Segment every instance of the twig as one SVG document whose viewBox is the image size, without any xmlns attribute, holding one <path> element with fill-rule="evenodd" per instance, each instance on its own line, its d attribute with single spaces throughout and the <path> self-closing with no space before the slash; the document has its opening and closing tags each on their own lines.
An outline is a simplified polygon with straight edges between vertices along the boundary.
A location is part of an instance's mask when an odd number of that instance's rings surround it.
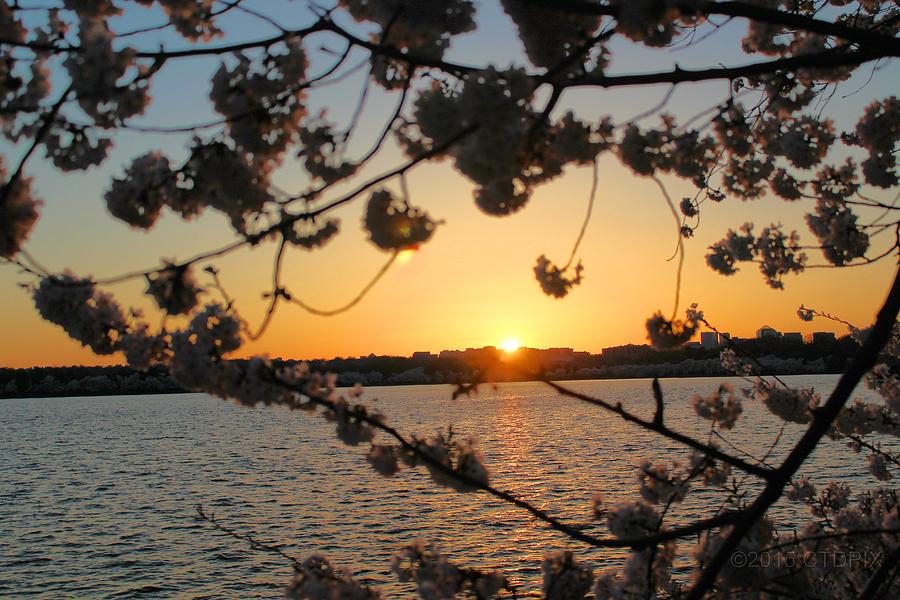
<svg viewBox="0 0 900 600">
<path fill-rule="evenodd" d="M 271 544 L 262 542 L 250 535 L 239 533 L 232 529 L 221 524 L 213 514 L 207 514 L 204 510 L 202 504 L 197 504 L 196 508 L 198 517 L 207 522 L 220 531 L 236 539 L 248 542 L 251 548 L 255 550 L 267 552 L 275 554 L 284 558 L 297 570 L 300 566 L 300 561 Z"/>
</svg>

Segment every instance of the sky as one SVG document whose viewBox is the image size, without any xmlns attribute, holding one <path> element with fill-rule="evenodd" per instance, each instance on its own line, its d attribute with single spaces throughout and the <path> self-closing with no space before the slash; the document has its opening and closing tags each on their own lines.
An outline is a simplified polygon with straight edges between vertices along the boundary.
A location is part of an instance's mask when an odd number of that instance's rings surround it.
<svg viewBox="0 0 900 600">
<path fill-rule="evenodd" d="M 472 185 L 447 162 L 421 165 L 407 178 L 413 202 L 444 222 L 431 241 L 390 270 L 358 306 L 333 318 L 312 315 L 295 306 L 281 306 L 264 338 L 243 347 L 241 355 L 259 354 L 287 358 L 323 358 L 377 354 L 409 355 L 413 352 L 496 345 L 511 337 L 530 347 L 570 347 L 595 353 L 608 346 L 645 342 L 644 321 L 658 309 L 669 315 L 674 302 L 676 269 L 671 257 L 677 240 L 672 217 L 654 181 L 636 176 L 606 153 L 599 162 L 599 187 L 594 213 L 578 255 L 585 265 L 584 282 L 562 300 L 543 295 L 531 271 L 539 254 L 564 264 L 583 220 L 591 184 L 591 167 L 568 169 L 563 176 L 537 189 L 527 207 L 512 216 L 497 219 L 479 211 L 472 200 Z M 53 272 L 67 268 L 100 278 L 158 265 L 161 258 L 181 259 L 234 239 L 224 217 L 212 211 L 188 222 L 168 213 L 150 232 L 136 231 L 107 214 L 102 194 L 131 158 L 158 148 L 175 160 L 183 159 L 190 136 L 125 132 L 115 135 L 115 148 L 103 166 L 74 174 L 60 173 L 38 152 L 26 170 L 44 204 L 42 216 L 25 248 Z M 895 267 L 889 262 L 843 269 L 814 269 L 786 279 L 785 290 L 769 289 L 752 263 L 728 278 L 711 271 L 703 260 L 708 246 L 747 221 L 760 228 L 776 221 L 800 231 L 805 242 L 814 242 L 801 217 L 810 205 L 769 198 L 748 202 L 730 198 L 719 204 L 704 203 L 701 226 L 686 244 L 680 310 L 696 301 L 716 328 L 746 338 L 765 323 L 783 331 L 847 331 L 829 322 L 801 323 L 795 313 L 799 305 L 813 306 L 863 326 L 871 322 L 889 285 Z M 361 225 L 365 196 L 338 211 L 342 233 L 324 248 L 313 252 L 291 250 L 282 277 L 288 288 L 305 302 L 324 310 L 342 305 L 355 296 L 390 256 L 368 243 Z M 0 265 L 0 367 L 121 363 L 121 356 L 97 357 L 38 316 L 29 297 L 17 284 L 33 281 L 10 265 Z M 215 118 L 208 101 L 209 79 L 221 59 L 213 57 L 176 61 L 164 68 L 152 83 L 152 108 L 135 123 L 159 125 L 191 124 Z M 615 41 L 611 73 L 645 72 L 677 64 L 693 67 L 740 63 L 739 40 L 747 26 L 735 21 L 695 47 L 660 54 Z M 512 24 L 493 0 L 482 0 L 478 5 L 478 30 L 455 39 L 447 58 L 467 64 L 523 64 L 524 58 Z M 242 316 L 255 327 L 266 309 L 261 294 L 271 285 L 272 242 L 213 261 Z M 588 121 L 608 114 L 620 123 L 656 105 L 669 89 L 665 85 L 607 91 L 590 89 L 568 90 L 554 114 L 570 109 Z M 867 103 L 895 93 L 900 71 L 895 61 L 883 66 L 866 86 L 871 65 L 839 88 L 824 111 L 835 119 L 838 131 L 851 128 Z M 315 93 L 309 99 L 310 115 L 324 109 L 334 121 L 347 122 L 363 84 L 363 72 Z M 726 97 L 727 82 L 679 85 L 665 110 L 683 118 L 712 106 Z M 397 98 L 373 88 L 349 154 L 362 155 L 378 135 Z M 311 21 L 303 1 L 247 0 L 287 26 L 301 26 Z M 228 36 L 214 43 L 272 36 L 270 26 L 233 12 L 220 21 Z M 156 313 L 140 279 L 108 288 L 123 305 Z M 297 192 L 309 184 L 298 162 L 289 157 L 274 179 L 279 187 Z M 397 148 L 391 144 L 354 181 L 362 181 L 403 162 Z M 162 22 L 158 11 L 133 8 L 113 24 L 120 30 Z M 130 37 L 134 46 L 184 48 L 188 43 L 170 32 Z M 329 55 L 314 55 L 320 41 L 328 51 L 343 48 L 334 38 L 320 37 L 309 46 L 314 73 L 330 61 Z M 693 187 L 677 179 L 664 179 L 673 199 L 693 194 Z M 0 151 L 13 164 L 22 150 L 3 142 Z M 821 265 L 825 260 L 814 251 L 809 262 Z M 890 202 L 893 196 L 881 191 L 875 198 Z M 875 239 L 875 249 L 891 241 Z M 337 186 L 333 197 L 350 188 Z"/>
</svg>

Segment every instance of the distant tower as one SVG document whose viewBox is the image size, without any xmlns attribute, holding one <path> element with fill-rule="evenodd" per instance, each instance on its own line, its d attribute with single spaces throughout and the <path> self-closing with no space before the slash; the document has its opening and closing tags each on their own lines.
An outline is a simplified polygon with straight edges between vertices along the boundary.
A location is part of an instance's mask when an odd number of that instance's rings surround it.
<svg viewBox="0 0 900 600">
<path fill-rule="evenodd" d="M 701 332 L 701 347 L 707 349 L 713 349 L 719 347 L 719 337 L 717 333 L 712 331 Z"/>
</svg>

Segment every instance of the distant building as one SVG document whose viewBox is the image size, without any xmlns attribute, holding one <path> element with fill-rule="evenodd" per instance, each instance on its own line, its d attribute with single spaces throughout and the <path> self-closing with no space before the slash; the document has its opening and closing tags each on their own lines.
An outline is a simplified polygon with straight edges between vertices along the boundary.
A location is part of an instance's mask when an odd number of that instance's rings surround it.
<svg viewBox="0 0 900 600">
<path fill-rule="evenodd" d="M 732 338 L 732 334 L 727 332 L 723 332 L 719 334 L 720 340 L 723 344 L 725 339 L 730 341 Z"/>
<path fill-rule="evenodd" d="M 418 352 L 413 352 L 412 357 L 414 359 L 435 359 L 439 356 L 430 352 L 424 351 Z"/>
<path fill-rule="evenodd" d="M 759 339 L 773 338 L 777 338 L 781 337 L 781 333 L 776 330 L 768 325 L 765 325 L 756 331 L 756 338 Z"/>
<path fill-rule="evenodd" d="M 782 335 L 782 339 L 785 341 L 795 343 L 803 343 L 803 337 L 801 333 L 797 332 L 787 332 Z"/>
<path fill-rule="evenodd" d="M 836 342 L 836 337 L 833 332 L 815 332 L 811 334 L 810 339 L 812 343 L 821 343 Z"/>
<path fill-rule="evenodd" d="M 719 335 L 713 331 L 706 331 L 701 333 L 701 338 L 700 343 L 701 347 L 708 349 L 712 349 L 720 347 Z"/>
<path fill-rule="evenodd" d="M 632 344 L 628 344 L 621 346 L 602 348 L 601 355 L 604 360 L 612 362 L 625 362 L 639 360 L 655 355 L 655 351 L 647 344 L 638 345 Z"/>
</svg>

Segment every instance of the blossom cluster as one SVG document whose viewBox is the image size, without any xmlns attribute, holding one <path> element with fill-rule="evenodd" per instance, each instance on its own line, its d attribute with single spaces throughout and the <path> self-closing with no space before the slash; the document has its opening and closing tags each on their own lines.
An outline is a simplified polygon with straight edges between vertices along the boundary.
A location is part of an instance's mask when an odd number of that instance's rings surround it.
<svg viewBox="0 0 900 600">
<path fill-rule="evenodd" d="M 484 572 L 475 569 L 463 568 L 453 564 L 435 545 L 424 540 L 416 540 L 395 553 L 391 560 L 391 568 L 401 582 L 415 582 L 419 596 L 425 600 L 451 600 L 461 595 L 484 599 L 494 598 L 499 592 L 508 586 L 506 578 L 496 571 Z"/>
<path fill-rule="evenodd" d="M 97 354 L 111 354 L 117 350 L 120 338 L 127 330 L 126 318 L 121 307 L 110 294 L 100 291 L 90 279 L 79 278 L 67 270 L 61 275 L 44 278 L 33 290 L 33 299 L 36 307 L 42 318 L 63 328 L 68 335 Z"/>
<path fill-rule="evenodd" d="M 623 163 L 639 175 L 649 176 L 658 172 L 673 173 L 681 177 L 692 181 L 702 187 L 709 171 L 716 162 L 716 147 L 714 138 L 694 130 L 682 131 L 677 127 L 674 117 L 670 115 L 662 115 L 661 119 L 662 123 L 661 128 L 641 130 L 636 124 L 628 124 L 622 138 L 617 147 L 618 154 Z"/>
<path fill-rule="evenodd" d="M 568 268 L 561 268 L 552 263 L 545 255 L 541 255 L 538 259 L 534 269 L 535 276 L 544 293 L 555 298 L 562 298 L 566 296 L 571 288 L 581 283 L 583 278 L 583 266 L 580 261 L 576 264 L 572 275 L 567 275 Z"/>
<path fill-rule="evenodd" d="M 286 148 L 298 138 L 301 118 L 307 113 L 303 101 L 305 93 L 302 84 L 305 78 L 307 63 L 306 54 L 299 40 L 292 38 L 284 43 L 284 52 L 278 53 L 267 51 L 261 60 L 254 61 L 242 54 L 237 55 L 237 64 L 230 68 L 224 62 L 213 76 L 210 97 L 213 107 L 226 118 L 226 128 L 236 147 L 252 158 L 252 162 L 257 168 L 268 170 L 278 164 Z"/>
<path fill-rule="evenodd" d="M 784 287 L 782 279 L 785 274 L 802 272 L 807 259 L 806 253 L 800 251 L 799 236 L 795 231 L 785 235 L 780 224 L 773 224 L 763 229 L 758 237 L 754 236 L 752 224 L 746 223 L 737 231 L 729 230 L 725 238 L 710 246 L 706 259 L 707 264 L 714 270 L 725 275 L 731 275 L 737 272 L 736 263 L 756 261 L 768 285 L 773 288 L 780 289 Z"/>
<path fill-rule="evenodd" d="M 33 179 L 20 177 L 13 184 L 10 180 L 1 156 L 0 159 L 0 188 L 6 193 L 0 202 L 0 257 L 11 258 L 17 254 L 28 237 L 38 218 L 38 208 L 41 202 L 33 197 L 31 187 Z"/>
<path fill-rule="evenodd" d="M 366 207 L 363 224 L 373 244 L 384 250 L 397 250 L 416 246 L 429 240 L 433 233 L 437 224 L 426 212 L 411 206 L 404 200 L 394 197 L 388 190 L 378 190 L 371 195 Z"/>
<path fill-rule="evenodd" d="M 700 324 L 688 313 L 684 320 L 675 319 L 671 320 L 665 318 L 661 312 L 657 312 L 645 322 L 650 343 L 655 350 L 670 350 L 682 346 L 694 336 Z"/>
<path fill-rule="evenodd" d="M 336 218 L 331 218 L 322 223 L 315 220 L 298 220 L 282 231 L 286 241 L 291 244 L 309 250 L 323 246 L 329 242 L 339 232 L 340 224 L 340 220 Z"/>
<path fill-rule="evenodd" d="M 311 556 L 296 566 L 295 574 L 285 593 L 286 597 L 292 600 L 376 600 L 381 599 L 381 594 L 376 590 L 360 583 L 353 578 L 352 573 L 340 567 L 335 567 L 323 556 L 315 554 Z"/>
<path fill-rule="evenodd" d="M 760 379 L 753 389 L 753 396 L 763 403 L 769 411 L 786 421 L 802 424 L 808 423 L 812 418 L 813 411 L 817 408 L 820 402 L 820 397 L 812 388 L 800 389 L 789 388 Z"/>
<path fill-rule="evenodd" d="M 358 166 L 341 158 L 344 142 L 344 136 L 339 136 L 328 123 L 321 121 L 314 121 L 301 128 L 299 134 L 300 141 L 303 147 L 300 154 L 304 157 L 306 172 L 327 184 L 346 178 L 354 173 Z"/>
<path fill-rule="evenodd" d="M 454 159 L 455 167 L 478 186 L 475 192 L 475 203 L 487 214 L 500 216 L 510 214 L 522 208 L 530 198 L 534 186 L 559 176 L 567 163 L 588 164 L 606 147 L 611 128 L 606 120 L 594 128 L 578 120 L 570 112 L 551 126 L 542 122 L 543 118 L 532 109 L 530 99 L 535 87 L 523 69 L 499 70 L 489 67 L 468 75 L 461 81 L 461 91 L 436 83 L 418 95 L 415 104 L 415 122 L 417 136 L 407 131 L 399 132 L 409 154 L 414 156 L 466 134 L 444 152 Z"/>
<path fill-rule="evenodd" d="M 242 233 L 247 232 L 250 218 L 259 213 L 267 202 L 272 201 L 267 173 L 257 168 L 247 155 L 221 141 L 204 142 L 196 137 L 189 158 L 178 170 L 172 168 L 168 159 L 159 152 L 150 152 L 136 158 L 127 168 L 123 177 L 114 179 L 104 196 L 110 214 L 134 227 L 148 229 L 155 224 L 165 206 L 187 219 L 200 214 L 205 207 L 215 208 L 228 216 L 235 230 Z"/>
<path fill-rule="evenodd" d="M 501 0 L 502 8 L 514 22 L 528 58 L 532 64 L 549 69 L 554 68 L 577 52 L 581 52 L 600 24 L 600 18 L 596 16 L 574 14 L 518 0 Z M 576 67 L 584 67 L 583 60 L 580 64 L 571 65 L 570 70 L 574 76 Z M 602 60 L 595 68 L 605 66 Z"/>
<path fill-rule="evenodd" d="M 137 0 L 139 4 L 150 5 L 156 2 L 163 8 L 175 30 L 186 39 L 193 40 L 208 40 L 218 36 L 222 33 L 213 20 L 215 5 L 215 0 Z"/>
<path fill-rule="evenodd" d="M 694 395 L 692 401 L 695 411 L 700 417 L 712 421 L 714 425 L 724 429 L 732 429 L 743 410 L 740 398 L 736 396 L 731 386 L 723 383 L 709 396 Z"/>
<path fill-rule="evenodd" d="M 197 285 L 189 265 L 177 265 L 167 261 L 162 269 L 154 272 L 146 276 L 148 287 L 147 293 L 155 299 L 159 307 L 170 315 L 178 315 L 190 313 L 198 305 L 198 296 L 201 290 Z"/>
<path fill-rule="evenodd" d="M 79 52 L 69 53 L 63 64 L 72 79 L 72 88 L 83 111 L 91 117 L 98 126 L 109 128 L 117 126 L 133 116 L 143 114 L 150 101 L 148 82 L 145 75 L 149 69 L 145 66 L 137 66 L 136 53 L 132 48 L 117 49 L 113 47 L 114 34 L 104 19 L 92 18 L 81 13 L 79 27 Z M 132 72 L 130 81 L 121 81 Z"/>
<path fill-rule="evenodd" d="M 591 589 L 593 581 L 593 569 L 582 564 L 576 559 L 571 551 L 560 551 L 545 554 L 541 567 L 543 578 L 542 593 L 547 600 L 564 600 L 584 598 Z"/>
</svg>

